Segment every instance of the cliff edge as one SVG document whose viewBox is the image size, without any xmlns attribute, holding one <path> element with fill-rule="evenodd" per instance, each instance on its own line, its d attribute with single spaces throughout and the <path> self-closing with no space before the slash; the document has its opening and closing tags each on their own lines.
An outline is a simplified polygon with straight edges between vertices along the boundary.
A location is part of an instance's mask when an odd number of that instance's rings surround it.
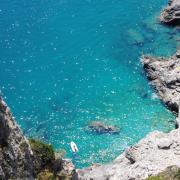
<svg viewBox="0 0 180 180">
<path fill-rule="evenodd" d="M 24 137 L 22 133 L 12 116 L 9 109 L 0 96 L 0 179 L 33 179 L 34 175 L 32 161 L 32 152 L 29 144 L 25 137 Z"/>
</svg>

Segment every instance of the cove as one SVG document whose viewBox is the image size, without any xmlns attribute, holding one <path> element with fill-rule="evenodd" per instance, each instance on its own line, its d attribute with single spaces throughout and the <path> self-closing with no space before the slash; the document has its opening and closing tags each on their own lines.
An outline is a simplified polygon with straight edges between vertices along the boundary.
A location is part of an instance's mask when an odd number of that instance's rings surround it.
<svg viewBox="0 0 180 180">
<path fill-rule="evenodd" d="M 174 53 L 179 42 L 177 38 L 179 34 L 178 30 L 168 28 L 158 24 L 157 18 L 161 9 L 168 2 L 163 0 L 146 0 L 142 1 L 134 0 L 121 1 L 117 0 L 44 0 L 36 1 L 12 0 L 0 1 L 0 83 L 0 87 L 19 124 L 23 130 L 26 136 L 41 139 L 52 144 L 57 149 L 66 149 L 66 157 L 72 158 L 69 143 L 74 140 L 80 149 L 75 161 L 76 167 L 85 167 L 93 163 L 105 163 L 114 159 L 127 147 L 135 143 L 151 131 L 158 130 L 166 132 L 174 128 L 172 121 L 174 117 L 157 98 L 147 81 L 140 62 L 140 55 L 147 54 L 168 56 Z M 92 121 L 101 121 L 108 124 L 117 126 L 121 129 L 119 134 L 99 134 L 86 131 L 87 124 Z"/>
</svg>

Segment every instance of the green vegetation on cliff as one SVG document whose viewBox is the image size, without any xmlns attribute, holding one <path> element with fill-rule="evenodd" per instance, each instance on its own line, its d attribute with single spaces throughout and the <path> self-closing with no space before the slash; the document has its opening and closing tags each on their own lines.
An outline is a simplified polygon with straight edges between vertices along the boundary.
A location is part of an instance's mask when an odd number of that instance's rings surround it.
<svg viewBox="0 0 180 180">
<path fill-rule="evenodd" d="M 160 173 L 156 176 L 152 176 L 146 179 L 147 180 L 180 180 L 180 170 L 179 168 L 175 166 L 170 166 L 172 167 L 169 167 L 164 171 L 161 173 Z"/>
<path fill-rule="evenodd" d="M 71 163 L 71 161 L 65 160 L 62 159 L 65 154 L 65 152 L 64 150 L 60 150 L 56 152 L 54 150 L 52 146 L 52 145 L 47 144 L 39 140 L 31 139 L 29 139 L 29 143 L 31 147 L 33 154 L 33 163 L 35 171 L 35 176 L 37 179 L 38 180 L 51 180 L 56 179 L 67 180 L 71 180 L 72 178 L 75 174 L 74 166 Z"/>
<path fill-rule="evenodd" d="M 55 153 L 53 148 L 52 145 L 46 144 L 45 143 L 38 140 L 30 139 L 29 140 L 29 141 L 31 148 L 33 152 L 33 160 L 35 169 L 35 173 L 37 174 L 43 170 L 44 169 L 52 169 L 52 166 L 55 160 Z"/>
</svg>

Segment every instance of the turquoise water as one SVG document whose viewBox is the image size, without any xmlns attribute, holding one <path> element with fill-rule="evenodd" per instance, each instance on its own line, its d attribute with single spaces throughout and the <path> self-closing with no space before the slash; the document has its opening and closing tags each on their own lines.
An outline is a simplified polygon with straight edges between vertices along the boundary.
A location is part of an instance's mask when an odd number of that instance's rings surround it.
<svg viewBox="0 0 180 180">
<path fill-rule="evenodd" d="M 171 121 L 174 117 L 161 103 L 158 99 L 154 98 L 153 91 L 149 86 L 138 58 L 144 53 L 168 56 L 174 53 L 179 40 L 179 32 L 175 29 L 170 29 L 157 23 L 157 17 L 161 9 L 168 1 L 162 0 L 128 0 L 124 1 L 116 0 L 28 0 L 0 0 L 0 7 L 0 87 L 18 122 L 27 136 L 41 139 L 52 144 L 57 150 L 66 149 L 66 157 L 72 158 L 69 145 L 69 141 L 75 141 L 79 148 L 79 152 L 74 161 L 78 167 L 84 167 L 94 163 L 105 163 L 114 159 L 128 146 L 133 144 L 150 132 L 156 130 L 168 131 L 174 127 Z M 93 120 L 99 120 L 121 128 L 120 134 L 114 135 L 98 135 L 86 131 L 87 124 Z"/>
</svg>

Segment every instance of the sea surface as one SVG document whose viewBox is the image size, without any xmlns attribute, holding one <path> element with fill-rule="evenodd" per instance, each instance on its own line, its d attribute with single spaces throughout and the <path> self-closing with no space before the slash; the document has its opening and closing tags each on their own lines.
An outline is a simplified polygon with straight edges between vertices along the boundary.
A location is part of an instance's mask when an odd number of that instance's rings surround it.
<svg viewBox="0 0 180 180">
<path fill-rule="evenodd" d="M 65 157 L 72 158 L 78 169 L 96 163 L 106 163 L 112 161 L 127 147 L 133 144 L 150 132 L 156 130 L 167 132 L 174 128 L 172 121 L 174 117 L 159 100 L 149 85 L 140 63 L 140 55 L 147 54 L 169 56 L 175 52 L 179 39 L 179 34 L 178 30 L 158 24 L 158 16 L 161 9 L 166 5 L 167 0 L 70 0 L 0 0 L 0 88 L 5 99 L 26 136 L 40 139 L 53 145 L 56 150 L 64 149 L 66 153 Z M 120 129 L 120 133 L 115 135 L 99 134 L 87 130 L 87 125 L 92 121 L 101 121 L 110 125 L 117 125 Z M 73 156 L 69 144 L 73 140 L 79 148 L 77 155 Z"/>
</svg>

